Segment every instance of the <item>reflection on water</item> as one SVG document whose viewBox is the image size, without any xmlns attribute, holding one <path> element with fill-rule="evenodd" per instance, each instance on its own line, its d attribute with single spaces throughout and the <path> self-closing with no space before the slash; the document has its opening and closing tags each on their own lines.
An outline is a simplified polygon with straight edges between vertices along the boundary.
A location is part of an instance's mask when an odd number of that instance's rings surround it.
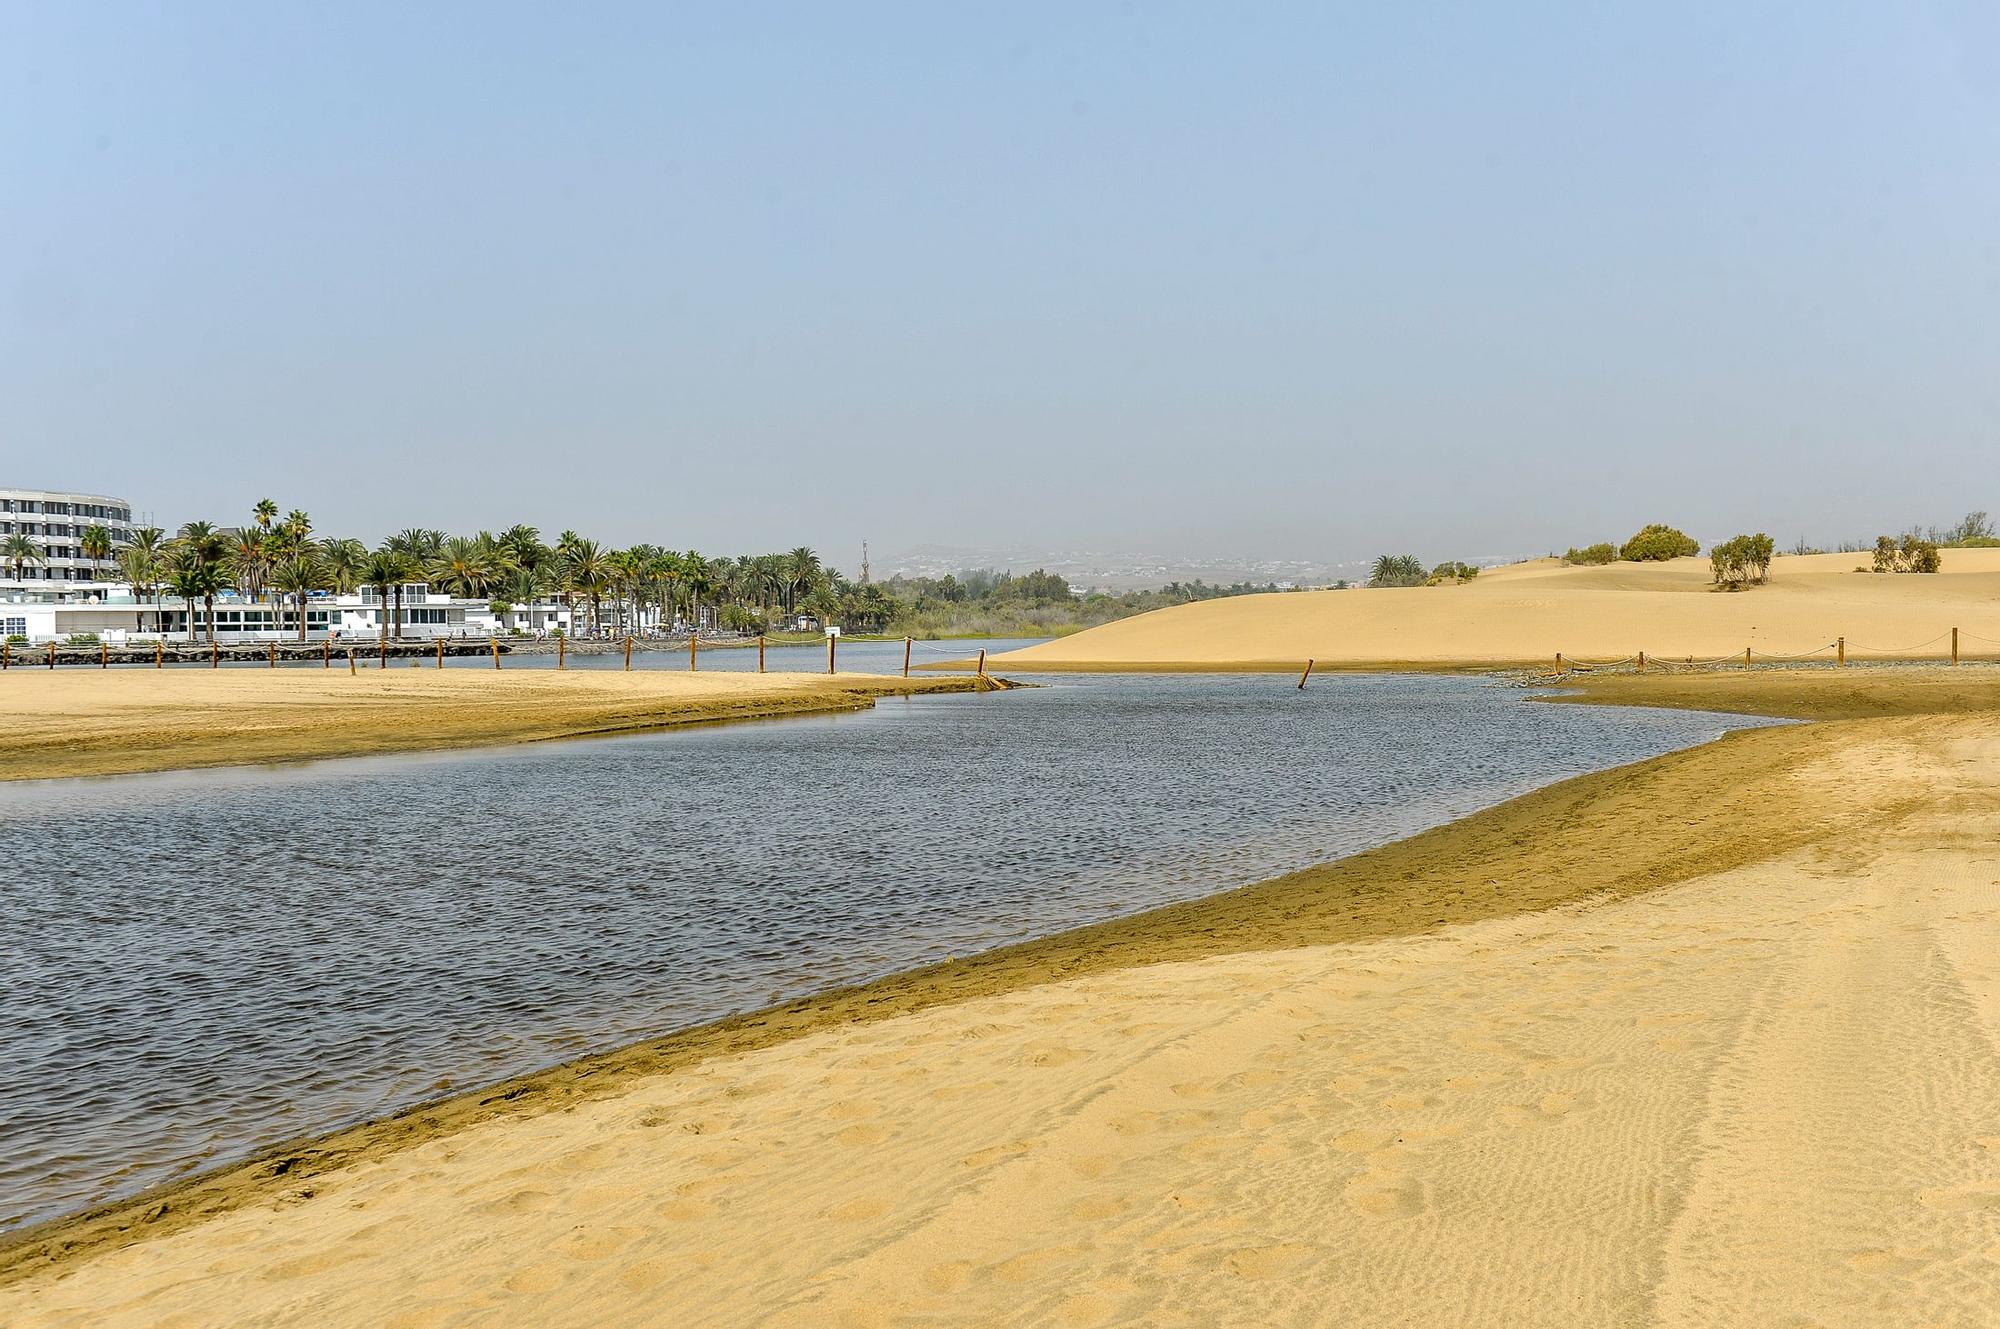
<svg viewBox="0 0 2000 1329">
<path fill-rule="evenodd" d="M 8 1070 L 0 1086 L 0 1225 L 45 1218 L 294 1136 L 386 1112 L 410 1102 L 808 991 L 1249 882 L 1376 844 L 1560 777 L 1669 751 L 1753 720 L 1526 704 L 1515 690 L 1468 678 L 1325 676 L 1301 693 L 1285 675 L 1242 678 L 1082 677 L 1030 691 L 892 700 L 857 714 L 468 753 L 0 786 L 0 1021 Z"/>
</svg>

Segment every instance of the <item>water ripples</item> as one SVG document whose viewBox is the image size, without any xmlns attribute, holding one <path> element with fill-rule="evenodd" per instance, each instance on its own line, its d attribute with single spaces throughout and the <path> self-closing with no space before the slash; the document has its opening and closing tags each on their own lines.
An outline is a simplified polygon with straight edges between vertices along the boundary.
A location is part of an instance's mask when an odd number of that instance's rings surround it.
<svg viewBox="0 0 2000 1329">
<path fill-rule="evenodd" d="M 1574 773 L 1660 754 L 1755 720 L 1525 704 L 1519 691 L 1471 678 L 1331 676 L 1299 693 L 1288 678 L 1085 677 L 1033 691 L 888 701 L 868 713 L 466 753 L 0 786 L 0 1020 L 10 1072 L 0 1085 L 0 1228 L 54 1216 L 301 1135 L 738 1010 L 1253 881 L 1383 842 Z"/>
</svg>

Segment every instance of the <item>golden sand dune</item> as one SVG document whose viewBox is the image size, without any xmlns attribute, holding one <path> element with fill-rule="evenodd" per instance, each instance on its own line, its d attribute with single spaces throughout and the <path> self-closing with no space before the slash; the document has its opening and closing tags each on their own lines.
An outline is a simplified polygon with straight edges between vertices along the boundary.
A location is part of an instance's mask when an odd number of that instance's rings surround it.
<svg viewBox="0 0 2000 1329">
<path fill-rule="evenodd" d="M 2000 656 L 2000 549 L 1946 550 L 1941 574 L 1885 575 L 1854 571 L 1871 563 L 1868 555 L 1833 554 L 1778 558 L 1767 585 L 1733 593 L 1713 590 L 1707 559 L 1571 568 L 1547 559 L 1490 570 L 1464 586 L 1287 593 L 1215 600 L 1160 610 L 988 660 L 1009 670 L 1128 667 L 1296 667 L 1309 658 L 1325 666 L 1550 663 L 1558 651 L 1573 659 L 1617 660 L 1646 650 L 1653 658 L 1740 656 L 1746 647 L 1773 657 L 1821 652 L 1845 636 L 1850 658 L 1894 656 L 1913 646 L 1932 659 L 1948 652 L 1950 629 L 1960 627 L 1965 655 Z"/>
<path fill-rule="evenodd" d="M 202 1219 L 178 1214 L 187 1197 L 52 1236 L 0 1270 L 0 1322 L 12 1325 L 1099 1325 L 1978 1326 L 2000 1302 L 2000 716 L 1990 712 L 1861 719 L 1739 734 L 1702 749 L 1570 782 L 1344 863 L 762 1018 L 797 1035 L 759 1043 L 756 1020 L 665 1074 L 666 1052 L 600 1060 L 533 1093 L 361 1143 L 327 1164 L 264 1170 Z M 1774 684 L 1798 693 L 1830 686 L 1822 674 Z M 1851 688 L 1834 709 L 1866 709 Z"/>
<path fill-rule="evenodd" d="M 881 696 L 1004 685 L 993 680 L 911 680 L 877 675 L 525 669 L 364 668 L 353 674 L 340 668 L 118 669 L 16 667 L 0 675 L 0 780 L 91 775 L 384 753 L 626 732 L 683 724 L 862 708 Z"/>
</svg>

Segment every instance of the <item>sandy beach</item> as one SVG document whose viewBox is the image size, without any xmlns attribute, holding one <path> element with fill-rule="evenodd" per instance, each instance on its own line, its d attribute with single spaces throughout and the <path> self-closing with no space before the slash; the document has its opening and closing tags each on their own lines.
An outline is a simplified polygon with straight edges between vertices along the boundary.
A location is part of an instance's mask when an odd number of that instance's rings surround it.
<svg viewBox="0 0 2000 1329">
<path fill-rule="evenodd" d="M 50 1232 L 0 1256 L 0 1322 L 24 1325 L 389 1324 L 1096 1324 L 1981 1325 L 2000 1298 L 2000 850 L 2000 714 L 1915 712 L 1983 696 L 1972 670 L 1774 676 L 1759 696 L 1771 709 L 1851 717 L 1737 734 L 1703 748 L 1560 784 L 1406 841 L 1263 885 L 892 979 L 596 1058 L 339 1136 Z M 1728 700 L 1739 679 L 1671 679 L 1673 704 Z M 1599 678 L 1606 702 L 1642 700 Z"/>
<path fill-rule="evenodd" d="M 1484 571 L 1466 584 L 1433 587 L 1282 593 L 1212 600 L 1160 610 L 989 659 L 989 665 L 1010 670 L 1298 668 L 1308 658 L 1325 668 L 1550 665 L 1558 651 L 1573 660 L 1616 660 L 1647 652 L 1654 660 L 1738 656 L 1748 647 L 1763 655 L 1833 658 L 1836 639 L 1846 637 L 1849 659 L 1945 656 L 1953 627 L 1962 629 L 1962 656 L 2000 656 L 2000 549 L 1945 550 L 1942 573 L 1931 575 L 1873 575 L 1865 553 L 1778 557 L 1769 584 L 1740 592 L 1716 591 L 1706 558 L 1568 568 L 1549 558 Z"/>
<path fill-rule="evenodd" d="M 0 725 L 9 740 L 0 749 L 0 780 L 66 777 L 389 753 L 631 732 L 671 726 L 865 708 L 879 697 L 1002 686 L 997 680 L 939 677 L 916 679 L 864 674 L 555 670 L 434 669 L 404 665 L 385 669 L 152 669 L 23 668 L 0 675 Z"/>
</svg>

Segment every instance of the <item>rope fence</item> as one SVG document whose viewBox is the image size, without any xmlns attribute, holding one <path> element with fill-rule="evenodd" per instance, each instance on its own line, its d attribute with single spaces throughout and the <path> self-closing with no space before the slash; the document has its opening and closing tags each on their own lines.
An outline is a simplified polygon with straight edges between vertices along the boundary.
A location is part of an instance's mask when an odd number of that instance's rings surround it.
<svg viewBox="0 0 2000 1329">
<path fill-rule="evenodd" d="M 330 671 L 338 655 L 354 674 L 362 661 L 386 669 L 391 658 L 444 669 L 447 658 L 487 657 L 495 670 L 502 668 L 502 655 L 554 656 L 554 668 L 568 670 L 570 655 L 622 655 L 623 669 L 632 670 L 634 652 L 686 649 L 687 671 L 698 672 L 700 655 L 713 651 L 756 652 L 756 672 L 767 672 L 770 651 L 820 648 L 822 639 L 770 641 L 767 636 L 721 641 L 690 635 L 683 643 L 632 635 L 600 635 L 576 639 L 560 634 L 550 643 L 487 635 L 474 637 L 344 639 L 336 644 L 332 638 L 255 642 L 168 642 L 163 638 L 140 639 L 115 646 L 104 640 L 25 646 L 10 638 L 0 638 L 0 670 L 89 664 L 103 669 L 115 664 L 163 669 L 168 665 L 264 664 L 268 667 L 317 663 Z M 967 647 L 923 643 L 904 637 L 901 670 L 908 677 L 917 654 L 942 660 L 967 661 Z M 838 672 L 841 636 L 824 637 L 825 673 Z M 975 672 L 984 680 L 987 648 L 976 648 Z M 898 638 L 868 638 L 867 644 L 894 646 Z"/>
<path fill-rule="evenodd" d="M 1905 646 L 1885 647 L 1850 641 L 1844 636 L 1810 650 L 1794 653 L 1775 653 L 1748 646 L 1740 653 L 1708 657 L 1643 652 L 1613 660 L 1580 659 L 1561 652 L 1555 655 L 1552 676 L 1631 670 L 1640 673 L 1726 668 L 1748 669 L 1761 664 L 1827 663 L 1843 668 L 1848 664 L 1850 653 L 1873 662 L 1939 662 L 1957 666 L 1962 660 L 1961 640 L 2000 647 L 2000 638 L 1985 637 L 1954 627 L 1926 640 Z"/>
</svg>

